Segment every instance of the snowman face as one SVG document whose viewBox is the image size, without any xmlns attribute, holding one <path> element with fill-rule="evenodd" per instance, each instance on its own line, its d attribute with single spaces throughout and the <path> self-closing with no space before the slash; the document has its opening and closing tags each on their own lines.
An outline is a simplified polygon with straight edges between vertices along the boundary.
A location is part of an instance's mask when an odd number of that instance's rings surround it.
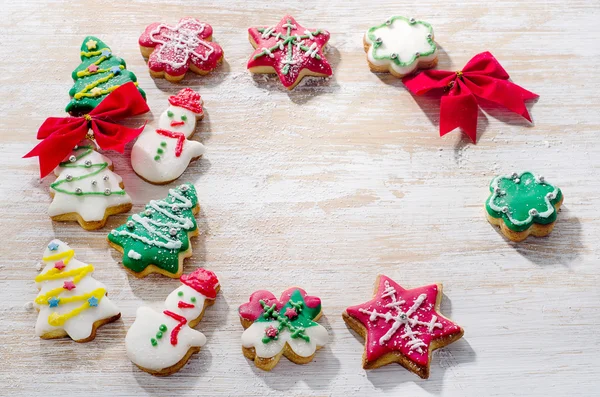
<svg viewBox="0 0 600 397">
<path fill-rule="evenodd" d="M 159 122 L 159 128 L 175 132 L 181 132 L 188 138 L 194 131 L 196 123 L 196 115 L 190 110 L 180 107 L 169 105 L 166 111 L 161 114 Z"/>
<path fill-rule="evenodd" d="M 198 317 L 203 309 L 205 296 L 186 285 L 183 285 L 171 292 L 165 301 L 165 305 L 166 309 L 182 315 L 189 321 Z"/>
</svg>

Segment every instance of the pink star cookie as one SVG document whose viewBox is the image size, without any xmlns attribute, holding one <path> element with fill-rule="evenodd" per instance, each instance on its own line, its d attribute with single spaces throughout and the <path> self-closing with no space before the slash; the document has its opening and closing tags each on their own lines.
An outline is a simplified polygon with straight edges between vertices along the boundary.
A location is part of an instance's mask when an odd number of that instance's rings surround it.
<svg viewBox="0 0 600 397">
<path fill-rule="evenodd" d="M 461 338 L 464 332 L 462 328 L 443 316 L 439 311 L 442 294 L 442 284 L 437 284 L 406 290 L 386 276 L 380 275 L 376 281 L 375 297 L 368 302 L 347 308 L 342 317 L 350 327 L 365 338 L 365 351 L 363 357 L 363 367 L 368 370 L 395 362 L 400 364 L 422 378 L 428 378 L 432 351 L 445 346 Z"/>
<path fill-rule="evenodd" d="M 250 59 L 247 66 L 250 72 L 255 73 L 267 74 L 276 73 L 283 84 L 288 89 L 292 89 L 306 76 L 328 77 L 332 75 L 332 69 L 323 53 L 323 49 L 330 37 L 329 32 L 319 29 L 308 29 L 300 25 L 293 17 L 288 15 L 284 17 L 277 25 L 270 27 L 253 27 L 249 29 L 249 39 L 255 50 Z"/>
<path fill-rule="evenodd" d="M 223 58 L 223 50 L 219 45 L 211 41 L 213 29 L 210 25 L 189 17 L 181 19 L 176 26 L 172 26 L 157 22 L 149 25 L 139 39 L 141 54 L 148 59 L 148 66 L 153 77 L 163 77 L 172 82 L 176 82 L 182 80 L 188 70 L 204 75 L 215 69 Z"/>
</svg>

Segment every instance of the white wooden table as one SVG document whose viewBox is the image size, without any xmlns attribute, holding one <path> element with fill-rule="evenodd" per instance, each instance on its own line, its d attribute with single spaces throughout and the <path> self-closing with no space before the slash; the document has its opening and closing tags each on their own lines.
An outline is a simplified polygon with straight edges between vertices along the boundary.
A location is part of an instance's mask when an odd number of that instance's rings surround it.
<svg viewBox="0 0 600 397">
<path fill-rule="evenodd" d="M 0 396 L 92 395 L 223 396 L 311 395 L 582 396 L 598 395 L 600 354 L 600 214 L 599 77 L 596 69 L 600 61 L 600 6 L 597 1 L 422 1 L 412 4 L 389 1 L 250 2 L 231 0 L 209 1 L 41 1 L 3 2 L 0 20 L 0 133 L 1 212 L 0 310 L 3 326 L 0 336 Z M 195 136 L 207 145 L 207 155 L 192 165 L 180 180 L 195 182 L 203 209 L 198 217 L 202 235 L 193 242 L 194 256 L 185 263 L 186 273 L 201 265 L 218 273 L 223 290 L 198 327 L 209 341 L 179 374 L 157 379 L 136 369 L 125 356 L 124 337 L 140 304 L 160 304 L 178 282 L 158 275 L 139 280 L 127 275 L 119 263 L 120 255 L 105 243 L 106 232 L 125 221 L 127 214 L 111 218 L 104 230 L 85 232 L 76 224 L 54 224 L 46 215 L 50 177 L 39 182 L 37 161 L 20 159 L 36 142 L 36 130 L 47 116 L 62 116 L 82 40 L 88 33 L 103 39 L 137 76 L 155 117 L 166 107 L 166 98 L 188 85 L 203 95 L 207 115 Z M 432 97 L 414 99 L 397 79 L 369 72 L 362 47 L 363 31 L 397 13 L 431 22 L 441 49 L 439 68 L 459 69 L 475 54 L 489 49 L 518 83 L 542 97 L 530 107 L 536 127 L 503 109 L 484 109 L 479 118 L 479 144 L 473 145 L 457 131 L 441 139 L 437 136 L 439 101 Z M 360 367 L 364 341 L 346 327 L 340 315 L 345 307 L 369 299 L 376 274 L 385 273 L 408 288 L 442 281 L 445 294 L 441 310 L 466 329 L 464 339 L 434 354 L 430 380 L 423 380 L 396 365 L 367 372 Z M 68 339 L 45 341 L 34 336 L 35 313 L 23 309 L 37 294 L 33 279 L 44 247 L 54 236 L 71 244 L 81 260 L 96 265 L 95 278 L 104 282 L 122 311 L 122 320 L 100 328 L 96 340 L 80 345 Z M 262 372 L 242 356 L 237 308 L 254 290 L 266 288 L 277 294 L 295 283 L 322 298 L 325 317 L 320 322 L 330 331 L 331 341 L 309 365 L 297 366 L 283 359 L 272 373 Z M 252 77 L 244 68 L 252 49 L 247 40 L 247 26 L 274 24 L 288 11 L 307 27 L 326 28 L 332 33 L 328 55 L 336 74 L 329 81 L 309 80 L 288 94 L 275 77 Z M 562 188 L 566 199 L 552 236 L 511 244 L 486 222 L 482 208 L 493 175 L 520 170 L 535 170 Z M 153 21 L 175 22 L 188 14 L 214 25 L 216 39 L 225 49 L 225 64 L 208 77 L 188 76 L 180 86 L 150 78 L 137 46 L 138 35 Z M 147 185 L 133 173 L 126 154 L 110 153 L 138 212 L 149 199 L 163 197 L 167 187 Z"/>
</svg>

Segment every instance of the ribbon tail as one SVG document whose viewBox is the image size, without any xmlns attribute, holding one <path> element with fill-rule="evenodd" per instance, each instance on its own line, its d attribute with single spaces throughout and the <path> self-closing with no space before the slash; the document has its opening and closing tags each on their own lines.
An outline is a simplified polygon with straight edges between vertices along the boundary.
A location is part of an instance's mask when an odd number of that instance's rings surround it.
<svg viewBox="0 0 600 397">
<path fill-rule="evenodd" d="M 441 100 L 440 113 L 440 136 L 443 136 L 457 128 L 461 128 L 466 135 L 470 138 L 473 143 L 476 143 L 477 131 L 478 104 L 474 95 L 469 92 L 464 92 L 457 95 L 451 95 L 443 96 Z"/>
<path fill-rule="evenodd" d="M 464 83 L 475 95 L 504 107 L 515 113 L 519 114 L 530 122 L 532 122 L 531 117 L 525 105 L 525 100 L 536 99 L 538 95 L 523 88 L 507 80 L 502 80 L 487 76 L 474 76 L 464 80 Z"/>
<path fill-rule="evenodd" d="M 145 127 L 146 123 L 140 127 L 136 128 L 131 128 L 101 120 L 93 120 L 92 125 L 95 140 L 99 147 L 105 150 L 114 150 L 123 154 L 125 145 L 141 134 Z"/>
</svg>

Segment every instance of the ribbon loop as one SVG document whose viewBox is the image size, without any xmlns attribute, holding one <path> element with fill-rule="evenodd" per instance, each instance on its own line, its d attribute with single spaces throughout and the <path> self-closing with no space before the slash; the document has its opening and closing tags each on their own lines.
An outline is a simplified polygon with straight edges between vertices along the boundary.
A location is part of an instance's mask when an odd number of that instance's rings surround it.
<svg viewBox="0 0 600 397">
<path fill-rule="evenodd" d="M 95 140 L 99 147 L 106 150 L 115 150 L 123 153 L 125 145 L 136 137 L 142 132 L 145 125 L 138 128 L 130 128 L 117 124 L 113 120 L 139 115 L 149 111 L 148 106 L 136 87 L 132 82 L 128 82 L 112 92 L 95 108 L 89 113 L 79 117 L 66 117 L 62 118 L 50 117 L 44 122 L 38 131 L 37 138 L 43 140 L 23 157 L 25 158 L 39 156 L 40 174 L 42 178 L 52 172 L 80 141 L 87 138 Z"/>
</svg>

